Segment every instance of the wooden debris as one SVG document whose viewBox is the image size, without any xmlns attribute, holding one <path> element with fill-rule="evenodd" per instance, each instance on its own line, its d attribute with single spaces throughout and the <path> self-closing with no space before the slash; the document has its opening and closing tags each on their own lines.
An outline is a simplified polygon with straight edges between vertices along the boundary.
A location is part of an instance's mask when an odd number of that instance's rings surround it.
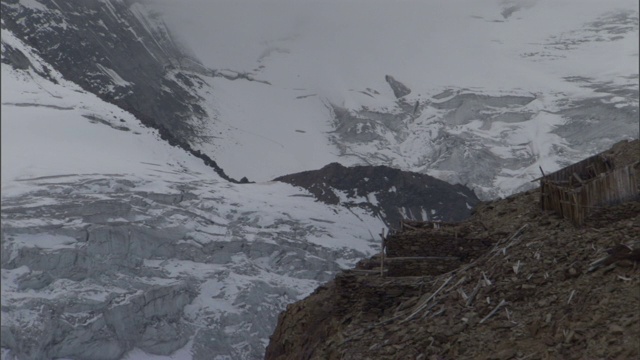
<svg viewBox="0 0 640 360">
<path fill-rule="evenodd" d="M 574 172 L 572 175 L 573 175 L 575 179 L 577 179 L 580 184 L 584 184 L 585 183 L 584 180 L 582 180 L 578 174 Z"/>
<path fill-rule="evenodd" d="M 464 300 L 467 300 L 469 297 L 464 291 L 462 288 L 458 288 L 457 291 Z"/>
<path fill-rule="evenodd" d="M 475 298 L 478 293 L 481 286 L 482 280 L 483 279 L 480 279 L 477 284 L 473 291 L 469 297 L 466 304 L 467 307 L 471 306 Z"/>
<path fill-rule="evenodd" d="M 513 270 L 516 275 L 518 274 L 521 263 L 519 259 L 516 264 L 513 266 Z"/>
<path fill-rule="evenodd" d="M 507 303 L 504 299 L 500 301 L 500 302 L 489 314 L 479 321 L 480 324 L 484 323 L 484 322 L 492 316 L 503 306 L 507 304 Z"/>
<path fill-rule="evenodd" d="M 402 227 L 404 228 L 402 229 L 407 228 L 413 230 L 418 230 L 418 228 L 405 223 L 401 223 L 404 225 Z"/>
<path fill-rule="evenodd" d="M 501 252 L 506 255 L 506 250 L 517 243 L 517 240 L 521 239 L 520 238 L 520 236 L 529 225 L 527 222 L 504 241 L 500 241 L 496 243 L 492 251 L 494 255 L 500 252 Z M 503 243 L 504 242 L 507 244 L 503 247 L 499 247 L 499 245 Z"/>
<path fill-rule="evenodd" d="M 483 270 L 482 275 L 484 280 L 487 286 L 491 286 L 492 284 L 491 280 L 488 279 L 484 271 Z"/>
<path fill-rule="evenodd" d="M 444 292 L 448 292 L 455 288 L 456 288 L 462 283 L 465 281 L 466 281 L 467 277 L 465 276 L 464 276 L 461 278 L 453 285 L 448 289 Z"/>
<path fill-rule="evenodd" d="M 414 316 L 425 308 L 426 308 L 430 300 L 434 298 L 453 278 L 453 276 L 450 276 L 438 289 L 421 304 L 418 307 L 415 311 L 402 321 L 399 323 L 403 323 L 413 318 Z"/>
</svg>

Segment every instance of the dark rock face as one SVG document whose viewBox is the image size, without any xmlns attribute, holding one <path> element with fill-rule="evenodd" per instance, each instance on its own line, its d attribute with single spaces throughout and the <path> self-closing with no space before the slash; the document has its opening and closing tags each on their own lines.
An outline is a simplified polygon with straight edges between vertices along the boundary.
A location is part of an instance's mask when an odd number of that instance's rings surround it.
<svg viewBox="0 0 640 360">
<path fill-rule="evenodd" d="M 128 105 L 146 114 L 158 124 L 175 133 L 183 136 L 192 134 L 195 129 L 186 122 L 183 115 L 173 120 L 174 115 L 198 109 L 188 107 L 194 100 L 177 81 L 169 81 L 165 76 L 170 68 L 180 66 L 180 53 L 172 43 L 168 33 L 144 26 L 137 5 L 130 2 L 68 1 L 58 3 L 42 0 L 46 10 L 2 3 L 2 19 L 6 27 L 38 51 L 40 55 L 70 80 L 77 83 L 85 89 L 123 105 Z M 123 80 L 118 85 L 110 75 L 109 69 Z M 164 91 L 163 86 L 171 91 Z"/>
<path fill-rule="evenodd" d="M 25 70 L 32 66 L 28 58 L 19 50 L 14 48 L 7 44 L 2 43 L 2 62 L 11 65 L 14 69 Z"/>
<path fill-rule="evenodd" d="M 364 208 L 379 216 L 389 227 L 396 227 L 400 220 L 405 219 L 424 221 L 428 220 L 459 221 L 468 217 L 471 210 L 479 201 L 474 192 L 463 185 L 452 185 L 427 175 L 403 171 L 384 166 L 359 166 L 348 168 L 336 163 L 332 163 L 318 170 L 283 176 L 274 180 L 303 187 L 309 191 L 319 200 L 330 204 Z"/>
<path fill-rule="evenodd" d="M 194 90 L 205 85 L 199 74 L 213 74 L 212 70 L 206 69 L 174 42 L 171 34 L 157 14 L 150 11 L 139 2 L 129 0 L 123 1 L 73 0 L 61 2 L 42 0 L 39 6 L 27 6 L 15 1 L 2 2 L 2 27 L 11 31 L 27 44 L 34 48 L 43 59 L 57 70 L 67 79 L 76 83 L 86 90 L 132 113 L 146 125 L 158 129 L 163 139 L 175 146 L 180 146 L 216 169 L 223 178 L 229 179 L 213 160 L 208 155 L 194 151 L 193 146 L 199 142 L 199 124 L 208 119 L 208 114 L 200 104 L 201 100 Z M 20 54 L 3 44 L 3 60 L 21 69 L 29 66 Z"/>
<path fill-rule="evenodd" d="M 396 80 L 393 76 L 387 75 L 385 77 L 385 81 L 389 84 L 393 91 L 396 98 L 398 98 L 398 99 L 411 93 L 411 89 L 410 89 L 405 85 L 399 81 Z"/>
</svg>

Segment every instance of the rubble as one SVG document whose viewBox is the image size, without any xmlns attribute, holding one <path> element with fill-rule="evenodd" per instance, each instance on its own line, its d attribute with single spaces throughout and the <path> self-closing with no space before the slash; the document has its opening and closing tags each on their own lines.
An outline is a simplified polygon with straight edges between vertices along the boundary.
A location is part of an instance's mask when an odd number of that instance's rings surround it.
<svg viewBox="0 0 640 360">
<path fill-rule="evenodd" d="M 457 257 L 458 266 L 442 267 L 440 275 L 409 264 L 419 259 L 410 260 L 401 271 L 394 260 L 386 260 L 387 270 L 381 278 L 379 270 L 380 257 L 360 262 L 357 269 L 345 272 L 304 300 L 289 306 L 281 316 L 266 353 L 266 359 L 304 358 L 309 359 L 571 359 L 597 358 L 630 359 L 640 356 L 640 270 L 635 256 L 640 248 L 640 200 L 636 199 L 615 206 L 596 209 L 587 218 L 584 225 L 576 227 L 568 220 L 540 209 L 540 195 L 538 189 L 479 205 L 470 219 L 456 226 L 406 230 L 387 239 L 387 255 L 433 255 Z M 639 141 L 625 143 L 623 154 L 636 153 L 629 160 L 637 160 Z M 466 245 L 459 237 L 478 247 L 464 258 L 457 242 Z"/>
</svg>

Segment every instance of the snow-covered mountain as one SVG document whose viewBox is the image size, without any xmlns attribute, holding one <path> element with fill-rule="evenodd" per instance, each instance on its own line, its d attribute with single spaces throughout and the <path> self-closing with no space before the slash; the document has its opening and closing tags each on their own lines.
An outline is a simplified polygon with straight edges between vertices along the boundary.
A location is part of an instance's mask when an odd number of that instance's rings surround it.
<svg viewBox="0 0 640 360">
<path fill-rule="evenodd" d="M 543 171 L 550 171 L 603 150 L 621 139 L 638 138 L 638 3 L 631 0 L 594 1 L 564 0 L 472 1 L 464 2 L 310 1 L 162 1 L 71 1 L 58 5 L 33 0 L 19 6 L 4 2 L 4 25 L 40 49 L 41 55 L 67 78 L 108 101 L 135 113 L 143 122 L 160 130 L 162 136 L 216 166 L 223 177 L 264 181 L 286 174 L 320 168 L 328 163 L 384 165 L 428 174 L 453 183 L 468 184 L 483 198 L 503 196 L 525 187 Z"/>
<path fill-rule="evenodd" d="M 429 174 L 450 182 L 467 184 L 483 197 L 505 196 L 526 186 L 543 171 L 551 171 L 600 151 L 622 139 L 638 137 L 638 2 L 633 0 L 595 1 L 564 0 L 458 1 L 279 1 L 259 2 L 181 2 L 179 6 L 170 1 L 157 1 L 155 6 L 205 65 L 217 69 L 230 69 L 265 82 L 233 81 L 222 78 L 213 79 L 214 96 L 206 98 L 218 122 L 209 123 L 210 134 L 224 136 L 200 147 L 207 153 L 217 153 L 216 159 L 231 176 L 265 180 L 287 173 L 317 168 L 329 162 L 383 165 Z M 256 156 L 253 145 L 267 150 Z M 394 84 L 403 84 L 405 91 L 398 92 Z"/>
<path fill-rule="evenodd" d="M 630 1 L 584 2 L 531 1 L 401 2 L 180 1 L 84 0 L 2 0 L 2 359 L 179 359 L 260 359 L 279 311 L 356 261 L 379 250 L 379 230 L 403 212 L 410 218 L 451 220 L 463 216 L 477 200 L 467 188 L 442 184 L 416 192 L 425 204 L 397 190 L 435 183 L 427 177 L 408 175 L 385 182 L 392 169 L 371 167 L 354 174 L 334 163 L 321 171 L 288 176 L 295 186 L 270 180 L 283 175 L 322 168 L 333 161 L 344 165 L 388 165 L 467 185 L 484 197 L 503 195 L 529 184 L 542 167 L 546 172 L 600 150 L 621 139 L 638 137 L 638 4 Z M 317 190 L 332 192 L 338 201 L 316 202 Z M 244 176 L 257 183 L 236 184 Z"/>
</svg>

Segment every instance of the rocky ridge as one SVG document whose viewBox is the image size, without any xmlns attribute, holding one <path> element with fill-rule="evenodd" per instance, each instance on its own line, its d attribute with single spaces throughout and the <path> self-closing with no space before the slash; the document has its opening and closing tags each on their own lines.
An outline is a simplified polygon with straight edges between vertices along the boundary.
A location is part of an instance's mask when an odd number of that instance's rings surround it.
<svg viewBox="0 0 640 360">
<path fill-rule="evenodd" d="M 540 212 L 538 190 L 531 190 L 508 198 L 479 204 L 470 219 L 459 224 L 435 229 L 408 229 L 387 239 L 387 253 L 394 249 L 403 251 L 402 240 L 412 240 L 427 255 L 444 259 L 454 257 L 458 263 L 452 268 L 414 268 L 412 272 L 392 276 L 393 261 L 388 262 L 387 277 L 379 276 L 379 256 L 362 262 L 354 269 L 339 274 L 335 280 L 317 289 L 309 298 L 289 306 L 281 316 L 266 353 L 266 359 L 533 359 L 634 358 L 640 355 L 640 317 L 640 277 L 637 254 L 640 248 L 640 202 L 636 200 L 594 211 L 583 227 L 577 228 L 554 214 Z M 637 163 L 640 143 L 636 141 L 618 143 L 609 154 L 615 156 L 616 164 Z M 449 247 L 435 241 L 450 236 L 487 249 L 465 258 L 460 256 L 463 247 Z M 626 249 L 621 256 L 616 249 Z"/>
<path fill-rule="evenodd" d="M 2 29 L 10 31 L 27 45 L 34 49 L 46 62 L 68 80 L 77 84 L 85 90 L 94 93 L 106 102 L 112 103 L 133 114 L 145 125 L 157 129 L 164 140 L 175 146 L 179 146 L 200 158 L 216 170 L 221 177 L 232 181 L 211 157 L 196 148 L 201 141 L 200 133 L 211 116 L 197 91 L 210 87 L 204 79 L 208 77 L 223 76 L 205 67 L 191 55 L 189 50 L 179 44 L 158 13 L 142 2 L 133 0 L 119 1 L 102 0 L 57 2 L 49 0 L 28 2 L 12 0 L 2 2 Z M 3 62 L 19 69 L 33 68 L 27 57 L 18 50 L 3 42 Z M 38 74 L 50 79 L 46 68 Z"/>
<path fill-rule="evenodd" d="M 468 217 L 471 210 L 479 201 L 474 192 L 461 184 L 453 185 L 427 175 L 398 170 L 385 166 L 363 166 L 345 167 L 335 162 L 318 170 L 310 171 L 278 177 L 274 180 L 302 187 L 314 195 L 316 199 L 325 203 L 335 205 L 339 204 L 348 208 L 363 208 L 380 217 L 389 228 L 397 228 L 400 220 L 407 219 L 422 221 L 434 220 L 447 221 L 459 221 Z"/>
</svg>

